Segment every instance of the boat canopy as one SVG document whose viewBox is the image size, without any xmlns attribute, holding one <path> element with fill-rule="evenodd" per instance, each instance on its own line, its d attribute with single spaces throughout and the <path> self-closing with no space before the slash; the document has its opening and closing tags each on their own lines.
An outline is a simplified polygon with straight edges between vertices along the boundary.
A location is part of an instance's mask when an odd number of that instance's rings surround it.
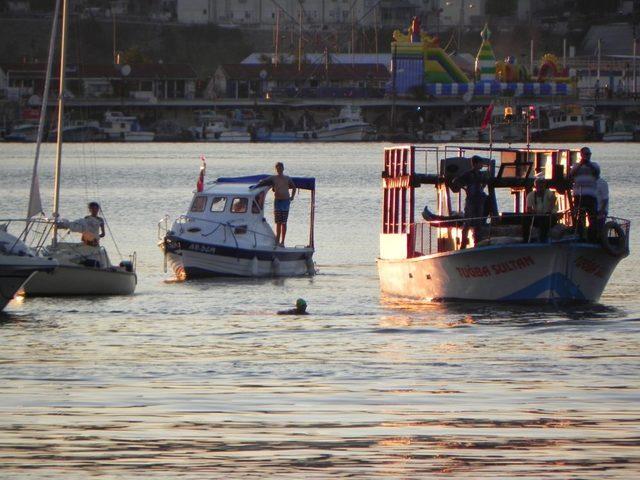
<svg viewBox="0 0 640 480">
<path fill-rule="evenodd" d="M 260 181 L 271 176 L 271 175 L 262 174 L 260 175 L 238 177 L 221 177 L 216 180 L 217 183 L 226 183 L 249 184 L 256 184 Z M 315 177 L 291 177 L 297 189 L 315 191 Z"/>
</svg>

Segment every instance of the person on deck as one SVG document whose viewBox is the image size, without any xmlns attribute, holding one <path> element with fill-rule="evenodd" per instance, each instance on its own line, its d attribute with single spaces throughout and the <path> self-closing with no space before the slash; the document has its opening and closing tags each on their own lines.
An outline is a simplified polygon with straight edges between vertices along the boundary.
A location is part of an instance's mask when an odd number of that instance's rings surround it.
<svg viewBox="0 0 640 480">
<path fill-rule="evenodd" d="M 99 217 L 98 214 L 100 210 L 100 205 L 96 202 L 89 202 L 88 207 L 90 214 L 84 217 L 84 228 L 82 234 L 82 240 L 85 245 L 94 246 L 99 246 L 99 239 L 105 237 L 105 226 L 103 218 Z"/>
<path fill-rule="evenodd" d="M 466 193 L 464 212 L 464 217 L 469 220 L 464 223 L 462 231 L 462 239 L 460 249 L 466 248 L 468 241 L 468 233 L 471 227 L 477 227 L 481 226 L 483 222 L 483 218 L 487 216 L 487 208 L 488 196 L 484 191 L 486 182 L 481 170 L 485 162 L 480 156 L 474 155 L 471 159 L 472 169 L 453 179 L 452 184 L 455 187 L 464 189 Z M 475 243 L 477 240 L 477 236 L 474 228 L 473 234 Z"/>
<path fill-rule="evenodd" d="M 537 177 L 534 181 L 534 189 L 528 193 L 526 199 L 527 213 L 533 214 L 524 218 L 523 229 L 523 241 L 527 244 L 530 240 L 531 227 L 534 226 L 539 229 L 539 241 L 543 243 L 547 243 L 550 228 L 557 222 L 557 217 L 558 207 L 556 194 L 547 188 L 543 178 Z"/>
<path fill-rule="evenodd" d="M 284 175 L 284 166 L 282 162 L 277 162 L 275 166 L 276 174 L 268 177 L 260 181 L 257 185 L 250 187 L 252 189 L 258 187 L 267 185 L 272 186 L 274 193 L 274 220 L 276 224 L 276 246 L 284 246 L 287 229 L 287 223 L 290 206 L 290 202 L 294 199 L 296 192 L 296 188 L 292 179 L 288 176 Z"/>
<path fill-rule="evenodd" d="M 578 230 L 579 237 L 584 237 L 585 223 L 588 219 L 587 240 L 594 243 L 597 239 L 597 180 L 600 175 L 600 168 L 598 164 L 591 161 L 591 150 L 587 147 L 583 147 L 580 151 L 580 159 L 579 163 L 573 166 L 569 173 L 569 178 L 573 183 L 572 191 L 573 195 L 574 208 L 577 214 Z"/>
</svg>

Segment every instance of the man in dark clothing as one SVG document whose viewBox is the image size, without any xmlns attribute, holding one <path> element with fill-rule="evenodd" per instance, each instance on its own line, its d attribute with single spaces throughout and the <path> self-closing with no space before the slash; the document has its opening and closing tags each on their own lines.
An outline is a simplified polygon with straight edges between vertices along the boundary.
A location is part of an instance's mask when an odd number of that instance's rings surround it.
<svg viewBox="0 0 640 480">
<path fill-rule="evenodd" d="M 597 180 L 600 176 L 600 168 L 598 164 L 591 161 L 591 150 L 587 147 L 583 147 L 580 151 L 580 162 L 572 167 L 569 173 L 569 178 L 573 183 L 572 191 L 573 195 L 574 208 L 577 212 L 577 223 L 579 237 L 584 237 L 585 223 L 588 218 L 588 224 L 587 237 L 588 241 L 593 242 L 597 241 Z"/>
<path fill-rule="evenodd" d="M 462 249 L 466 248 L 468 241 L 468 232 L 471 227 L 479 227 L 484 223 L 484 219 L 487 215 L 487 203 L 488 197 L 484 190 L 486 182 L 481 170 L 485 162 L 480 156 L 474 155 L 471 159 L 472 169 L 453 179 L 452 186 L 464 189 L 466 193 L 464 212 L 464 217 L 471 220 L 465 221 L 462 232 L 462 239 L 460 247 Z M 474 228 L 473 234 L 475 243 L 477 236 Z"/>
</svg>

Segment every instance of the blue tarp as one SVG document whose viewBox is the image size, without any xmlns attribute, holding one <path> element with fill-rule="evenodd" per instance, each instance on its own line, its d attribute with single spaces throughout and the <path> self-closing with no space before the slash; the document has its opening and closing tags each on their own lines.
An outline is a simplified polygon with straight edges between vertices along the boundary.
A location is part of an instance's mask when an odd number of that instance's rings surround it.
<svg viewBox="0 0 640 480">
<path fill-rule="evenodd" d="M 267 178 L 272 175 L 261 174 L 261 175 L 238 177 L 220 177 L 215 181 L 219 183 L 232 183 L 253 184 L 257 184 L 261 180 Z M 296 187 L 296 188 L 306 190 L 315 190 L 315 178 L 311 177 L 291 177 Z"/>
</svg>

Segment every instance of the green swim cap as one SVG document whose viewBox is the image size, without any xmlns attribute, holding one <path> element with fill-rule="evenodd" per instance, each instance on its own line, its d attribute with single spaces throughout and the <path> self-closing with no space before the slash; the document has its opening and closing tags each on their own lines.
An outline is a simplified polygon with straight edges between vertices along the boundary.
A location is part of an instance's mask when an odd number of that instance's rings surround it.
<svg viewBox="0 0 640 480">
<path fill-rule="evenodd" d="M 307 304 L 305 300 L 301 298 L 298 298 L 296 301 L 296 308 L 300 309 L 308 307 L 307 306 Z"/>
</svg>

